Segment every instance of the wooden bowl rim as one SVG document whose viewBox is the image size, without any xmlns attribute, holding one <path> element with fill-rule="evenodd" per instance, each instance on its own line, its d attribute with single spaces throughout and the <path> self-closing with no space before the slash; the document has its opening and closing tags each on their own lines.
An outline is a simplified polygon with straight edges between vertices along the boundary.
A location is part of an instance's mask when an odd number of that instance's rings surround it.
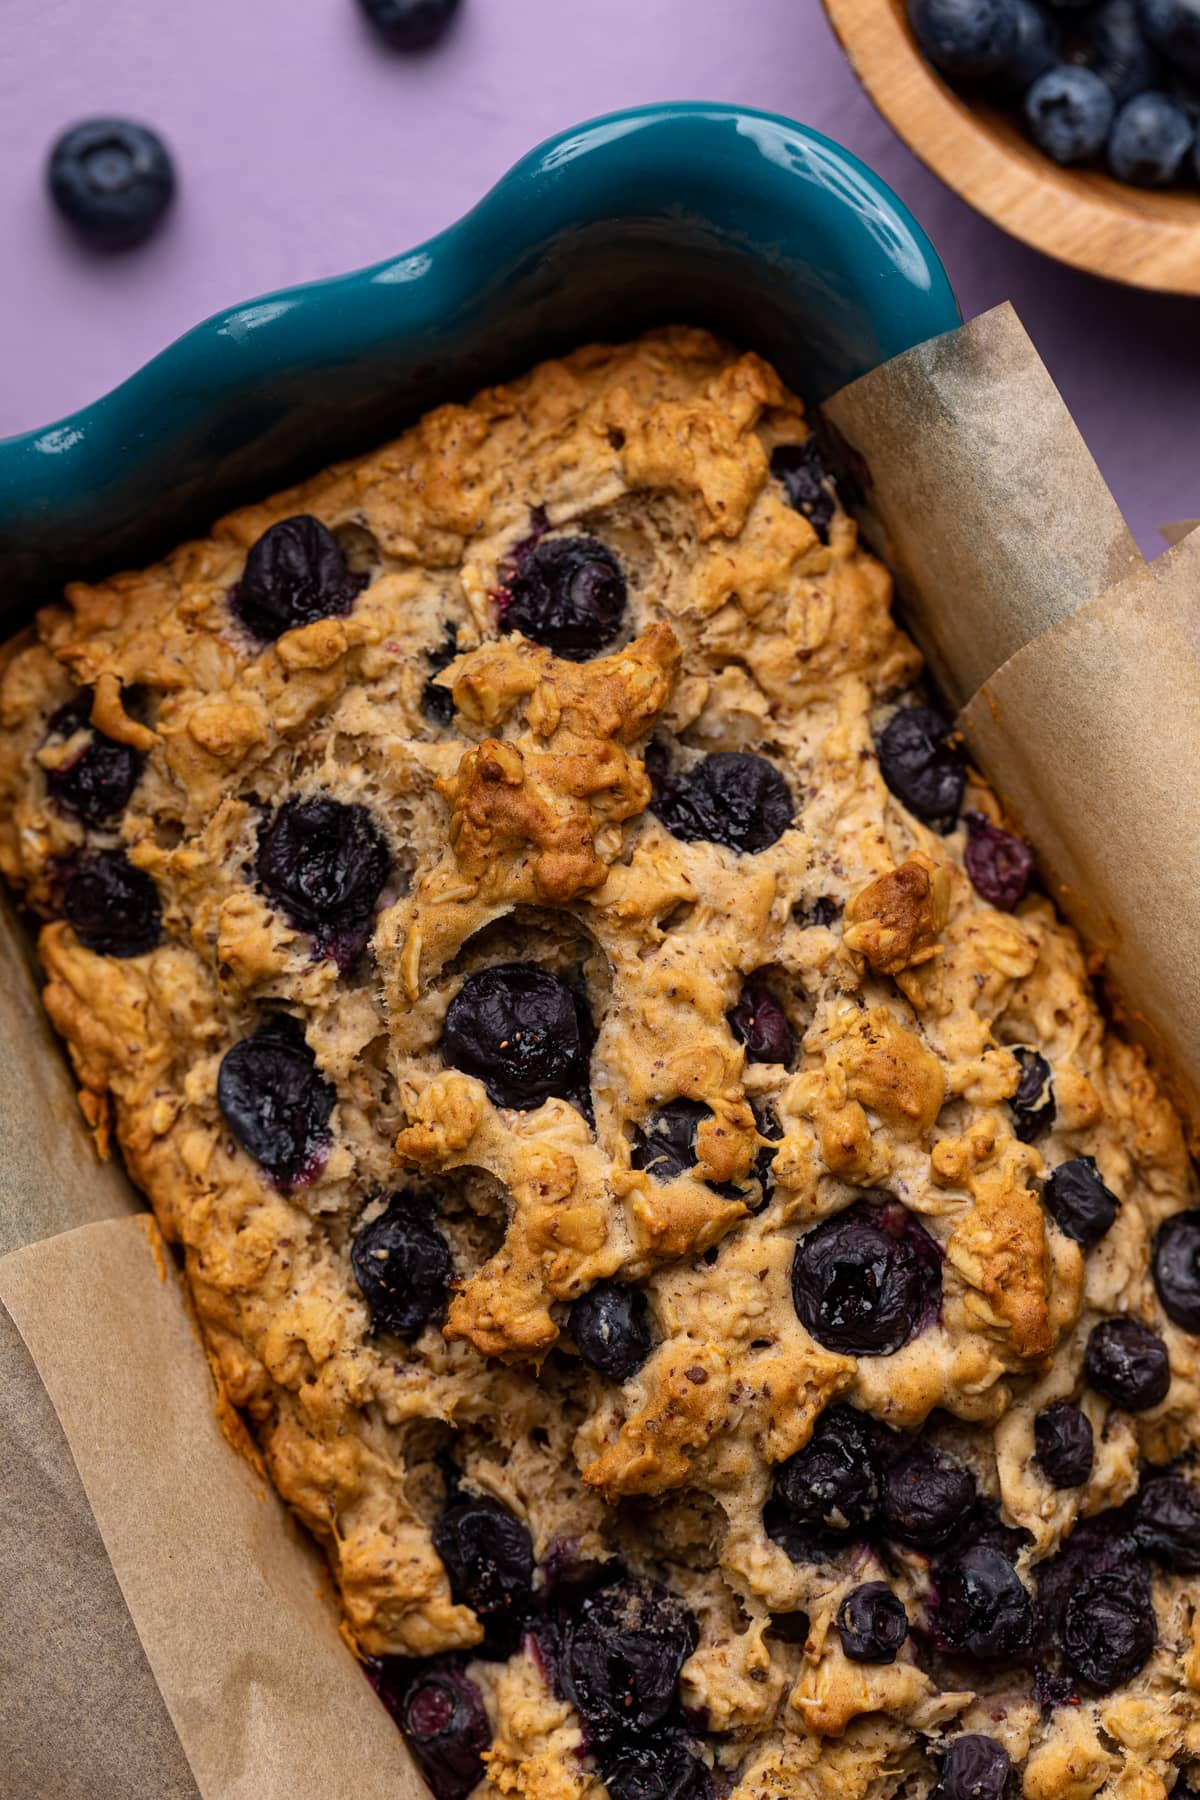
<svg viewBox="0 0 1200 1800">
<path fill-rule="evenodd" d="M 1018 126 L 992 107 L 967 105 L 922 57 L 910 34 L 901 0 L 823 0 L 825 11 L 856 76 L 879 112 L 929 169 L 985 217 L 1038 250 L 1073 267 L 1146 289 L 1200 295 L 1200 195 L 1177 191 L 1164 192 L 1127 186 L 1097 171 L 1060 169 L 1021 135 Z"/>
</svg>

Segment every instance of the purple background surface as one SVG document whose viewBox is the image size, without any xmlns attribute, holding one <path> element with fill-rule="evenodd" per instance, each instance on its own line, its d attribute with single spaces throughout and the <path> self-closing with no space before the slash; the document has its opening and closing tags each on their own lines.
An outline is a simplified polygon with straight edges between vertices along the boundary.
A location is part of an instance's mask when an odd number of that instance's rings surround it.
<svg viewBox="0 0 1200 1800">
<path fill-rule="evenodd" d="M 193 5 L 140 0 L 4 0 L 0 74 L 0 435 L 40 425 L 97 396 L 200 317 L 264 290 L 334 273 L 396 253 L 448 224 L 541 137 L 606 109 L 669 98 L 703 98 L 755 105 L 806 120 L 856 151 L 894 186 L 932 235 L 968 317 L 1007 297 L 1016 304 L 1147 554 L 1159 550 L 1158 523 L 1200 514 L 1200 301 L 1138 293 L 1062 269 L 986 224 L 922 168 L 877 115 L 851 74 L 815 0 L 466 0 L 453 31 L 435 51 L 406 59 L 377 43 L 351 0 L 209 0 Z M 152 122 L 173 146 L 182 182 L 169 227 L 139 251 L 99 260 L 72 244 L 43 197 L 43 156 L 64 123 L 106 111 Z"/>
</svg>

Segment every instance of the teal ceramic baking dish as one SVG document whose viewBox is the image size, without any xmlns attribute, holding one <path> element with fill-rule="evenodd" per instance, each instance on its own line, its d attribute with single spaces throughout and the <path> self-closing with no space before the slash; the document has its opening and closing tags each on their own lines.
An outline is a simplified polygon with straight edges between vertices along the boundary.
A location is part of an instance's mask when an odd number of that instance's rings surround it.
<svg viewBox="0 0 1200 1800">
<path fill-rule="evenodd" d="M 232 504 L 259 496 L 336 456 L 367 448 L 432 405 L 596 336 L 625 337 L 650 324 L 676 321 L 709 325 L 772 359 L 793 387 L 815 401 L 892 355 L 960 323 L 952 289 L 929 240 L 895 195 L 861 162 L 826 137 L 783 117 L 717 105 L 674 102 L 612 114 L 562 133 L 525 157 L 465 218 L 422 246 L 358 272 L 253 300 L 197 325 L 106 397 L 45 429 L 0 442 L 0 602 L 9 623 L 70 576 L 101 573 L 149 559 Z"/>
</svg>

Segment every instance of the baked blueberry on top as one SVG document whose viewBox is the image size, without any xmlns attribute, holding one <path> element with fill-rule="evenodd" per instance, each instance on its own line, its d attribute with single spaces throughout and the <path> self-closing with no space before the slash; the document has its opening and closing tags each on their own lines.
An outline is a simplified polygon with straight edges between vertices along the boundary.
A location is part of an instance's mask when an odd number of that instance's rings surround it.
<svg viewBox="0 0 1200 1800">
<path fill-rule="evenodd" d="M 940 1287 L 939 1253 L 925 1229 L 896 1205 L 859 1202 L 808 1231 L 797 1243 L 792 1269 L 792 1293 L 797 1314 L 807 1330 L 826 1348 L 854 1355 L 879 1356 L 894 1353 L 918 1331 L 936 1305 Z"/>
<path fill-rule="evenodd" d="M 161 138 L 148 127 L 123 119 L 101 118 L 84 121 L 64 132 L 52 148 L 47 172 L 50 191 L 57 210 L 86 243 L 98 250 L 128 249 L 145 240 L 162 221 L 175 192 L 175 171 L 170 155 Z"/>
<path fill-rule="evenodd" d="M 879 1515 L 883 1478 L 881 1464 L 881 1431 L 874 1421 L 850 1407 L 836 1405 L 820 1415 L 808 1444 L 779 1466 L 774 1477 L 774 1495 L 797 1523 L 826 1530 L 857 1531 L 873 1527 Z"/>
<path fill-rule="evenodd" d="M 288 1185 L 312 1175 L 330 1142 L 328 1123 L 336 1096 L 333 1087 L 321 1076 L 299 1021 L 284 1013 L 269 1016 L 254 1035 L 238 1042 L 222 1057 L 217 1084 L 217 1099 L 222 1115 L 238 1144 L 277 1180 Z"/>
<path fill-rule="evenodd" d="M 294 925 L 312 933 L 323 953 L 332 952 L 339 962 L 348 961 L 366 935 L 374 909 L 389 875 L 390 857 L 386 841 L 365 807 L 344 804 L 324 794 L 309 799 L 295 798 L 286 802 L 260 831 L 256 871 L 263 888 Z"/>
<path fill-rule="evenodd" d="M 1021 1066 L 1019 1084 L 1009 1103 L 1016 1135 L 1024 1142 L 1032 1143 L 1052 1127 L 1057 1112 L 1050 1065 L 1041 1053 L 1027 1046 L 1017 1046 L 1012 1052 Z"/>
<path fill-rule="evenodd" d="M 82 944 L 98 953 L 121 958 L 137 957 L 155 948 L 161 937 L 161 907 L 153 878 L 131 864 L 122 852 L 107 851 L 88 856 L 77 865 L 66 884 L 63 901 L 64 914 Z"/>
<path fill-rule="evenodd" d="M 452 1502 L 433 1527 L 433 1544 L 444 1565 L 455 1597 L 474 1611 L 492 1644 L 502 1656 L 511 1653 L 532 1604 L 534 1564 L 528 1527 L 500 1503 L 488 1496 L 467 1496 Z"/>
<path fill-rule="evenodd" d="M 997 1739 L 982 1734 L 964 1733 L 952 1740 L 941 1761 L 938 1781 L 930 1800 L 1009 1800 L 1013 1792 L 1013 1769 L 1009 1753 Z"/>
<path fill-rule="evenodd" d="M 550 971 L 534 964 L 512 963 L 485 968 L 468 976 L 447 1009 L 441 1049 L 446 1063 L 480 1078 L 497 1105 L 524 1109 L 537 1107 L 553 1095 L 579 1104 L 588 1088 L 588 1063 L 594 1032 L 586 1001 L 569 983 Z"/>
<path fill-rule="evenodd" d="M 760 756 L 731 751 L 708 754 L 688 770 L 668 774 L 653 803 L 658 818 L 674 836 L 688 842 L 698 841 L 721 845 L 744 854 L 757 854 L 773 845 L 793 823 L 793 802 L 786 780 L 775 766 Z"/>
<path fill-rule="evenodd" d="M 141 774 L 144 756 L 126 743 L 117 742 L 90 725 L 91 697 L 84 695 L 56 711 L 50 721 L 50 733 L 65 744 L 78 735 L 86 740 L 66 759 L 45 770 L 46 787 L 55 802 L 87 825 L 102 826 L 118 818 L 127 806 Z"/>
<path fill-rule="evenodd" d="M 248 554 L 242 575 L 230 594 L 234 611 L 256 638 L 272 643 L 285 632 L 330 616 L 348 612 L 368 578 L 351 572 L 336 538 L 318 518 L 303 513 L 275 523 L 255 543 Z"/>
<path fill-rule="evenodd" d="M 571 1305 L 569 1319 L 571 1337 L 584 1362 L 595 1371 L 610 1379 L 623 1382 L 635 1374 L 649 1355 L 653 1340 L 645 1293 L 635 1286 L 602 1280 Z"/>
<path fill-rule="evenodd" d="M 1170 1386 L 1171 1372 L 1167 1349 L 1161 1337 L 1135 1318 L 1114 1318 L 1101 1321 L 1089 1333 L 1084 1358 L 1084 1373 L 1090 1385 L 1116 1405 L 1131 1411 L 1143 1411 L 1158 1405 L 1165 1399 Z"/>
<path fill-rule="evenodd" d="M 782 482 L 791 506 L 809 519 L 822 543 L 828 545 L 830 525 L 837 509 L 835 493 L 815 440 L 811 437 L 802 443 L 777 445 L 771 456 L 771 473 Z"/>
<path fill-rule="evenodd" d="M 1030 1597 L 1011 1562 L 1002 1552 L 986 1544 L 969 1547 L 939 1568 L 934 1631 L 948 1650 L 985 1662 L 1004 1661 L 1027 1651 L 1033 1636 L 1033 1615 Z"/>
<path fill-rule="evenodd" d="M 623 626 L 627 594 L 626 581 L 615 555 L 603 544 L 591 537 L 542 539 L 523 559 L 508 584 L 502 604 L 503 623 L 571 661 L 584 661 L 598 654 L 615 640 Z"/>
<path fill-rule="evenodd" d="M 791 1027 L 783 1008 L 767 988 L 748 982 L 738 1002 L 729 1015 L 729 1022 L 734 1035 L 745 1047 L 748 1061 L 789 1064 L 794 1051 L 794 1038 Z"/>
<path fill-rule="evenodd" d="M 1060 1229 L 1086 1247 L 1096 1244 L 1111 1228 L 1118 1210 L 1118 1200 L 1101 1178 L 1094 1157 L 1082 1156 L 1056 1166 L 1048 1176 L 1043 1192 L 1044 1203 Z"/>
<path fill-rule="evenodd" d="M 966 779 L 966 756 L 950 724 L 941 714 L 926 706 L 908 706 L 898 709 L 884 729 L 877 746 L 880 771 L 889 789 L 917 818 L 944 834 L 958 821 Z"/>
<path fill-rule="evenodd" d="M 564 1625 L 561 1670 L 564 1689 L 586 1722 L 601 1737 L 632 1737 L 653 1731 L 675 1708 L 679 1677 L 698 1640 L 697 1624 L 681 1601 L 658 1582 L 624 1579 L 587 1597 Z"/>
<path fill-rule="evenodd" d="M 408 1337 L 443 1315 L 454 1265 L 447 1241 L 431 1217 L 432 1204 L 418 1195 L 394 1195 L 386 1210 L 356 1232 L 350 1257 L 355 1281 L 366 1301 L 375 1327 Z"/>
<path fill-rule="evenodd" d="M 1175 1214 L 1161 1226 L 1155 1238 L 1152 1267 L 1156 1291 L 1164 1310 L 1173 1323 L 1193 1334 L 1200 1333 L 1200 1210 L 1195 1209 Z"/>
<path fill-rule="evenodd" d="M 480 1689 L 460 1668 L 448 1663 L 431 1666 L 416 1675 L 396 1702 L 389 1699 L 389 1708 L 393 1710 L 436 1800 L 464 1800 L 484 1776 L 483 1754 L 490 1746 L 492 1735 Z"/>
<path fill-rule="evenodd" d="M 1034 1422 L 1037 1464 L 1052 1486 L 1062 1489 L 1078 1487 L 1086 1482 L 1092 1470 L 1094 1458 L 1094 1440 L 1092 1426 L 1083 1412 L 1065 1400 L 1056 1400 L 1037 1414 Z"/>
<path fill-rule="evenodd" d="M 908 1615 L 902 1601 L 884 1582 L 875 1581 L 862 1584 L 852 1589 L 843 1601 L 837 1616 L 837 1627 L 844 1654 L 853 1662 L 891 1664 L 908 1636 Z"/>
</svg>

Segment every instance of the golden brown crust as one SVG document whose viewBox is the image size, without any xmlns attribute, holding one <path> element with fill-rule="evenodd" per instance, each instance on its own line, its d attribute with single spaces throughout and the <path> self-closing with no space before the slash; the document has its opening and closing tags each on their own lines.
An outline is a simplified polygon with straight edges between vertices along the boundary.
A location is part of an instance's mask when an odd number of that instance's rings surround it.
<svg viewBox="0 0 1200 1800">
<path fill-rule="evenodd" d="M 443 1493 L 438 1455 L 453 1438 L 464 1478 L 528 1520 L 538 1556 L 569 1540 L 585 1558 L 616 1552 L 680 1589 L 701 1625 L 682 1685 L 739 1800 L 876 1800 L 928 1791 L 933 1750 L 959 1725 L 1004 1739 L 1033 1798 L 1161 1796 L 1177 1758 L 1200 1753 L 1192 1590 L 1180 1576 L 1156 1582 L 1161 1641 L 1143 1674 L 1113 1696 L 1041 1714 L 1011 1672 L 957 1685 L 908 1645 L 892 1666 L 849 1663 L 831 1621 L 851 1580 L 888 1578 L 917 1618 L 931 1597 L 924 1558 L 797 1564 L 763 1529 L 772 1474 L 835 1397 L 951 1446 L 1028 1541 L 1021 1570 L 1053 1552 L 1076 1522 L 1133 1492 L 1140 1455 L 1164 1460 L 1192 1447 L 1200 1384 L 1196 1343 L 1162 1319 L 1147 1268 L 1152 1232 L 1195 1193 L 1181 1132 L 1141 1053 L 1104 1030 L 1078 944 L 1040 898 L 1002 915 L 977 896 L 964 872 L 964 833 L 932 834 L 889 796 L 873 739 L 920 664 L 889 615 L 890 583 L 839 509 L 825 543 L 769 475 L 772 448 L 805 438 L 802 410 L 766 363 L 680 329 L 617 349 L 596 346 L 429 417 L 388 447 L 229 518 L 152 569 L 70 589 L 5 655 L 0 680 L 0 868 L 41 915 L 47 1007 L 70 1047 L 87 1115 L 102 1143 L 110 1127 L 186 1266 L 211 1352 L 283 1495 L 327 1545 L 356 1641 L 368 1653 L 470 1651 L 482 1628 L 453 1594 L 429 1532 Z M 942 1315 L 891 1357 L 844 1357 L 815 1344 L 795 1315 L 789 1273 L 799 1234 L 878 1187 L 903 1199 L 942 1251 Z M 586 988 L 599 1030 L 591 1065 L 594 1123 L 564 1099 L 525 1113 L 498 1107 L 475 1077 L 445 1068 L 438 1046 L 447 1007 L 469 971 L 508 956 L 569 970 Z M 393 858 L 366 965 L 343 975 L 257 888 L 253 867 L 261 809 L 322 792 L 371 808 Z M 295 1013 L 336 1099 L 330 1156 L 310 1184 L 281 1192 L 229 1137 L 215 1099 L 220 1057 L 271 1006 Z M 537 507 L 550 529 L 593 533 L 621 559 L 631 594 L 629 640 L 581 664 L 499 629 L 494 595 Z M 682 756 L 750 748 L 785 772 L 796 806 L 794 827 L 758 856 L 674 838 L 648 808 L 647 742 L 655 731 Z M 398 1184 L 435 1189 L 459 1276 L 446 1321 L 407 1345 L 373 1332 L 348 1262 L 351 1234 Z M 527 1651 L 502 1664 L 473 1662 L 494 1722 L 487 1791 L 534 1800 L 603 1800 L 576 1716 Z M 249 548 L 271 523 L 304 510 L 325 521 L 369 580 L 350 611 L 255 643 L 229 605 Z M 157 885 L 165 921 L 161 946 L 127 961 L 92 953 L 57 915 L 64 870 L 85 844 L 119 846 Z M 47 736 L 47 717 L 84 686 L 95 727 L 147 757 L 133 800 L 111 831 L 89 832 L 47 798 L 46 774 L 78 749 Z M 1082 1388 L 1086 1329 L 1110 1313 L 1135 1313 L 1164 1331 L 1175 1377 L 1167 1401 L 1134 1419 Z M 567 1303 L 612 1275 L 645 1285 L 657 1348 L 624 1386 L 584 1372 L 564 1331 Z M 1049 1220 L 1039 1193 L 1048 1166 L 1090 1154 L 1122 1204 L 1110 1235 L 1087 1256 Z M 1035 1411 L 1059 1396 L 1081 1401 L 1096 1430 L 1095 1470 L 1080 1490 L 1052 1490 L 1031 1461 Z M 703 1102 L 694 1170 L 662 1183 L 633 1163 L 631 1133 L 674 1098 Z M 756 972 L 784 1000 L 799 1040 L 793 1066 L 749 1062 L 727 1016 Z M 1058 1118 L 1035 1148 L 1017 1141 L 1010 1109 L 1020 1044 L 1037 1045 L 1052 1065 Z M 449 624 L 459 653 L 437 678 L 458 709 L 451 728 L 422 712 L 421 693 Z M 754 1212 L 756 1159 L 770 1146 L 775 1189 Z M 770 1621 L 805 1609 L 808 1640 L 788 1643 Z M 998 812 L 974 776 L 970 803 Z"/>
</svg>

